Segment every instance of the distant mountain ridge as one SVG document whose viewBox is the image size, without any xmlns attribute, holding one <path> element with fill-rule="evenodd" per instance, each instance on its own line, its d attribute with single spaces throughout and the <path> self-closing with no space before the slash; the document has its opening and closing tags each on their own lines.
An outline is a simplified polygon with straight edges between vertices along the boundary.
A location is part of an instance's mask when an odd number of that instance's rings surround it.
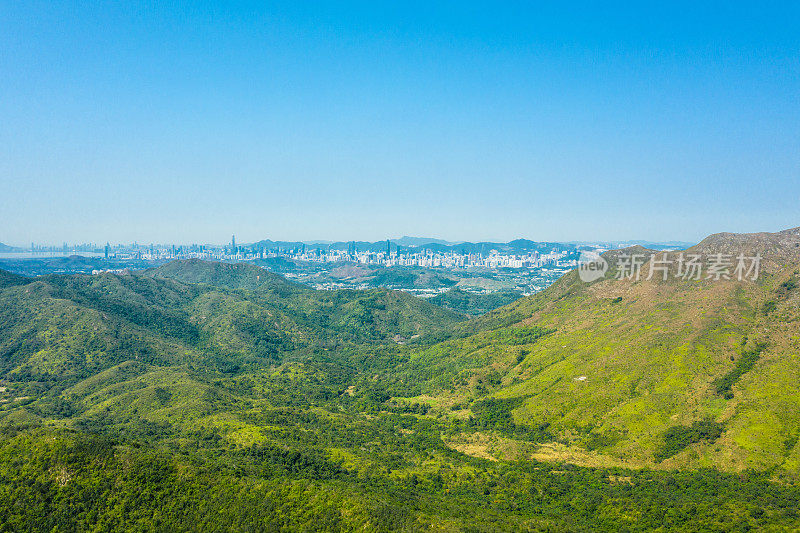
<svg viewBox="0 0 800 533">
<path fill-rule="evenodd" d="M 493 251 L 510 254 L 524 254 L 530 252 L 549 252 L 555 249 L 566 250 L 577 250 L 579 246 L 574 243 L 548 242 L 539 242 L 526 239 L 516 239 L 506 243 L 485 241 L 477 242 L 452 242 L 439 239 L 414 237 L 405 237 L 372 242 L 366 241 L 340 241 L 336 242 L 318 241 L 274 241 L 268 239 L 241 245 L 247 248 L 260 249 L 267 251 L 289 251 L 318 249 L 325 250 L 349 250 L 353 245 L 358 252 L 386 252 L 388 242 L 390 248 L 393 253 L 399 248 L 405 251 L 420 251 L 427 250 L 439 252 L 476 253 L 488 254 Z"/>
<path fill-rule="evenodd" d="M 393 243 L 403 246 L 421 246 L 427 244 L 454 245 L 459 243 L 434 238 L 416 237 L 404 236 L 400 238 L 390 239 Z"/>
<path fill-rule="evenodd" d="M 655 250 L 674 249 L 678 250 L 682 249 L 686 249 L 697 243 L 685 241 L 656 241 L 638 240 L 612 241 L 600 240 L 598 241 L 570 241 L 570 244 L 581 245 L 596 245 L 602 247 L 613 249 L 625 248 L 638 245 L 646 248 Z"/>
<path fill-rule="evenodd" d="M 548 252 L 554 249 L 567 250 L 576 250 L 586 246 L 599 246 L 612 249 L 624 248 L 637 245 L 656 250 L 673 249 L 686 249 L 696 244 L 688 241 L 653 241 L 639 240 L 617 241 L 537 241 L 521 238 L 506 242 L 484 241 L 473 242 L 469 241 L 450 241 L 434 238 L 402 236 L 404 237 L 371 242 L 372 241 L 274 241 L 268 239 L 242 245 L 249 248 L 262 249 L 269 251 L 286 251 L 303 249 L 348 250 L 354 245 L 357 251 L 378 252 L 385 252 L 387 248 L 387 241 L 391 243 L 390 250 L 395 251 L 399 247 L 404 250 L 417 251 L 428 250 L 438 252 L 477 253 L 488 253 L 492 251 L 509 254 L 524 254 L 530 252 Z"/>
<path fill-rule="evenodd" d="M 24 251 L 20 248 L 16 247 L 5 244 L 0 242 L 0 253 L 12 253 Z"/>
</svg>

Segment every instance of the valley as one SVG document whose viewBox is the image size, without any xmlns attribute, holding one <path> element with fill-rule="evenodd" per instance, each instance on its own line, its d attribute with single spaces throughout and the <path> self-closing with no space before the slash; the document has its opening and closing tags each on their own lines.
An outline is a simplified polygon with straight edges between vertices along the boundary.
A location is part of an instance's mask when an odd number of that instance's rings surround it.
<svg viewBox="0 0 800 533">
<path fill-rule="evenodd" d="M 211 530 L 219 520 L 246 530 L 258 522 L 263 528 L 402 530 L 533 530 L 593 528 L 643 530 L 655 528 L 729 530 L 733 524 L 777 528 L 797 525 L 798 509 L 800 306 L 800 229 L 774 234 L 712 236 L 687 251 L 711 254 L 734 247 L 766 257 L 759 280 L 616 279 L 614 268 L 602 279 L 584 284 L 573 270 L 545 290 L 473 318 L 402 292 L 383 289 L 318 291 L 252 265 L 187 260 L 123 274 L 22 276 L 4 272 L 0 278 L 0 407 L 1 501 L 30 501 L 30 507 L 0 505 L 0 524 L 37 524 L 36 529 L 53 529 L 77 516 L 118 529 L 185 529 L 181 515 Z M 169 509 L 156 503 L 169 497 Z"/>
</svg>

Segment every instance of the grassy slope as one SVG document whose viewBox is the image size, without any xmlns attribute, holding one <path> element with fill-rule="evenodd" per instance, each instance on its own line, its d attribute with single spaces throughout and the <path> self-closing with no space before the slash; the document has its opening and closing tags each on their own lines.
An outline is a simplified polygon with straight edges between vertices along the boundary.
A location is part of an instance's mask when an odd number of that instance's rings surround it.
<svg viewBox="0 0 800 533">
<path fill-rule="evenodd" d="M 800 434 L 800 411 L 795 408 L 800 397 L 800 342 L 798 336 L 800 289 L 787 290 L 784 283 L 796 278 L 800 265 L 793 241 L 771 249 L 778 250 L 759 282 L 653 281 L 604 280 L 586 286 L 573 271 L 546 290 L 459 326 L 462 334 L 505 326 L 523 327 L 536 326 L 555 331 L 533 344 L 518 347 L 485 340 L 486 333 L 446 342 L 415 355 L 431 367 L 456 369 L 448 375 L 441 372 L 429 392 L 437 402 L 456 407 L 486 394 L 505 399 L 518 399 L 513 414 L 515 423 L 535 428 L 545 424 L 561 444 L 541 448 L 539 456 L 591 464 L 620 464 L 663 467 L 714 466 L 727 470 L 778 468 L 777 473 L 797 477 L 800 449 L 795 445 Z M 696 443 L 658 465 L 653 460 L 667 428 L 709 418 L 724 425 L 724 435 L 714 443 Z M 755 365 L 733 385 L 733 399 L 723 399 L 713 382 L 733 369 L 743 353 L 759 342 L 768 343 Z M 696 249 L 708 254 L 724 248 L 725 241 L 715 237 Z M 454 415 L 467 416 L 457 408 Z"/>
</svg>

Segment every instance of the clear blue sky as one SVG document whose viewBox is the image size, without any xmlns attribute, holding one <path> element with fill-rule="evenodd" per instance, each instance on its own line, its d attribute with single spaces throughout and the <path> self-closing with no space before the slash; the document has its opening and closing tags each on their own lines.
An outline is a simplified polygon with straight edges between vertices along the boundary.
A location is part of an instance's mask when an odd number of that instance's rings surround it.
<svg viewBox="0 0 800 533">
<path fill-rule="evenodd" d="M 226 242 L 234 232 L 241 243 L 261 239 L 376 239 L 407 234 L 467 240 L 699 239 L 711 232 L 775 230 L 800 225 L 800 2 L 640 2 L 646 8 L 611 2 L 533 4 L 529 3 L 418 2 L 308 3 L 188 3 L 178 8 L 171 2 L 70 3 L 25 1 L 0 3 L 0 241 L 14 244 L 76 242 Z"/>
</svg>

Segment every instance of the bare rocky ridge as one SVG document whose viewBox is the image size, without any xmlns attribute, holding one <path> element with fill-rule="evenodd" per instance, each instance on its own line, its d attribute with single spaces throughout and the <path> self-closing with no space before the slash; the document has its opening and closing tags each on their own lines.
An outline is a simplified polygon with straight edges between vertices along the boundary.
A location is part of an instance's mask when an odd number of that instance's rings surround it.
<svg viewBox="0 0 800 533">
<path fill-rule="evenodd" d="M 689 248 L 686 252 L 710 255 L 717 254 L 754 256 L 758 253 L 762 258 L 762 265 L 768 269 L 772 269 L 783 264 L 787 261 L 800 259 L 800 226 L 774 233 L 763 232 L 755 233 L 719 233 L 711 235 L 693 247 Z"/>
<path fill-rule="evenodd" d="M 657 260 L 665 258 L 671 262 L 669 269 L 670 277 L 675 277 L 678 268 L 677 261 L 679 254 L 683 254 L 684 259 L 699 255 L 705 262 L 721 254 L 723 260 L 731 262 L 730 272 L 734 269 L 739 256 L 746 258 L 760 257 L 760 273 L 772 273 L 785 267 L 790 263 L 800 261 L 800 226 L 778 232 L 738 233 L 724 232 L 710 235 L 694 246 L 682 251 L 666 251 L 652 250 L 638 245 L 625 248 L 607 251 L 601 255 L 610 264 L 604 279 L 617 277 L 620 261 L 627 257 L 638 257 L 641 264 L 641 280 L 648 277 L 651 258 L 655 255 Z"/>
</svg>

